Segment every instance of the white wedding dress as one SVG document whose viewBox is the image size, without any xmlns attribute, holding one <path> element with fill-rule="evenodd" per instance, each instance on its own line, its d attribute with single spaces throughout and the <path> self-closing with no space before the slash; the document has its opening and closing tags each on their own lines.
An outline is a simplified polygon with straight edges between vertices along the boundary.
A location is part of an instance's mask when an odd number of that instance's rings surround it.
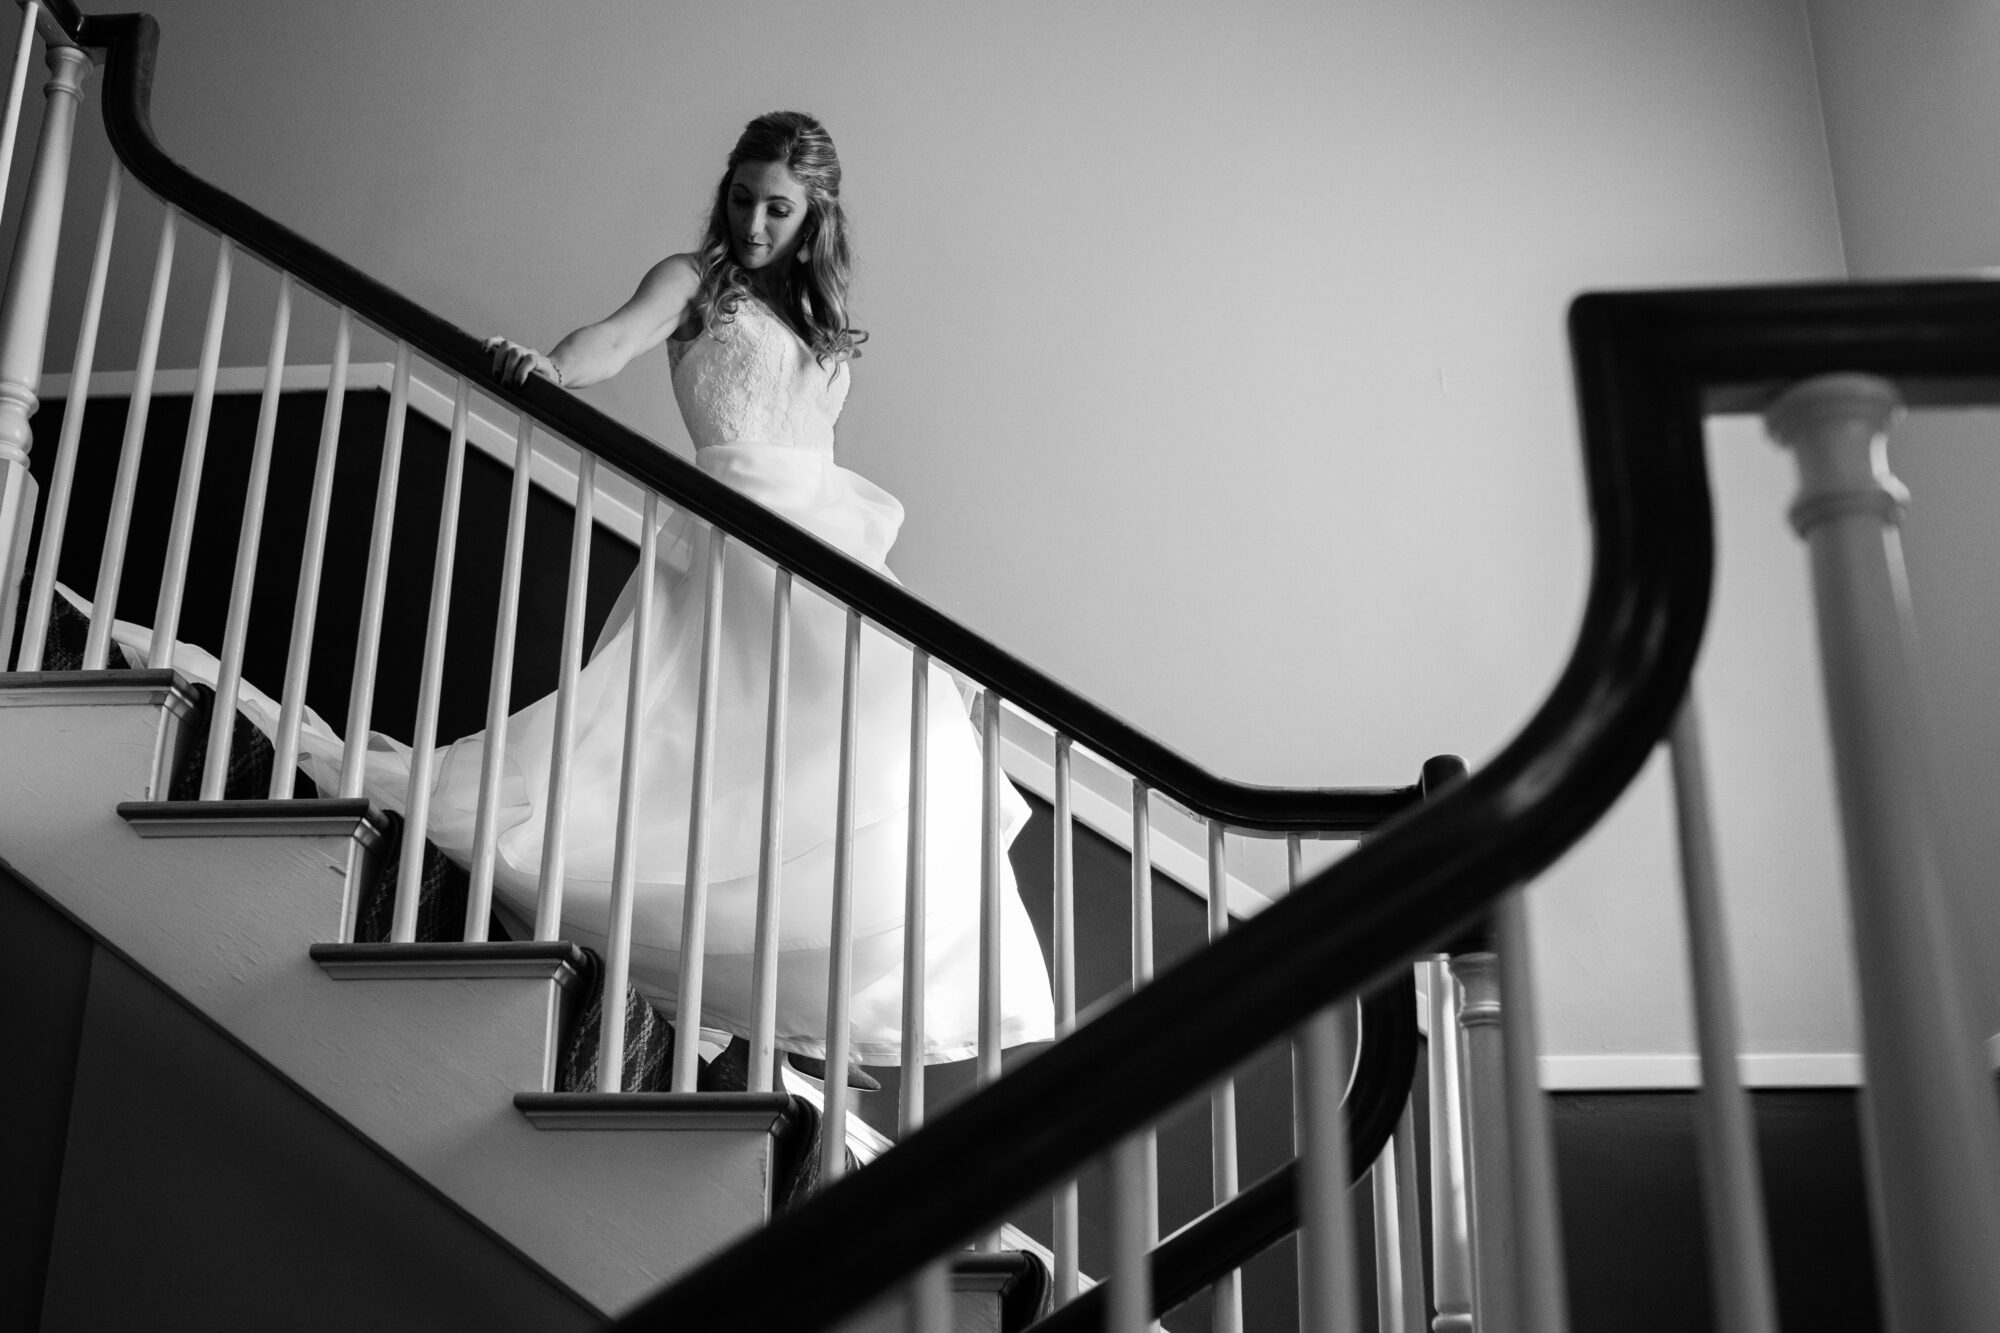
<svg viewBox="0 0 2000 1333">
<path fill-rule="evenodd" d="M 673 387 L 703 469 L 882 573 L 903 509 L 889 493 L 834 463 L 832 434 L 850 383 L 847 363 L 823 368 L 789 326 L 756 299 L 742 301 L 733 319 L 669 349 Z M 676 1008 L 709 528 L 673 511 L 660 530 L 641 730 L 632 983 L 670 1017 Z M 709 1031 L 749 1036 L 774 571 L 737 542 L 725 550 L 708 862 L 709 888 L 701 1026 Z M 777 1044 L 805 1055 L 824 1056 L 845 611 L 794 582 L 778 924 Z M 866 626 L 861 647 L 853 861 L 851 1052 L 858 1063 L 885 1064 L 900 1059 L 912 668 L 910 649 Z M 932 665 L 927 743 L 925 1059 L 939 1062 L 970 1057 L 977 1048 L 981 771 L 978 742 L 951 676 Z M 620 596 L 578 681 L 562 919 L 564 937 L 601 951 L 605 947 L 637 573 Z M 513 925 L 534 919 L 556 711 L 553 694 L 508 718 L 496 864 L 496 904 Z M 1052 1037 L 1050 986 L 1038 942 L 1003 854 L 1001 948 L 1002 1044 Z M 427 835 L 452 859 L 470 862 L 484 733 L 461 739 L 438 754 Z M 408 747 L 378 734 L 371 738 L 365 792 L 378 806 L 403 809 L 410 765 Z M 325 792 L 337 789 L 341 740 L 318 716 L 307 713 L 299 764 Z M 277 703 L 246 685 L 240 709 L 268 734 L 276 727 Z M 193 646 L 177 645 L 176 666 L 213 683 L 215 659 Z M 1028 812 L 1018 793 L 1002 783 L 1002 838 L 1010 841 Z M 147 630 L 119 621 L 114 637 L 143 654 Z"/>
</svg>

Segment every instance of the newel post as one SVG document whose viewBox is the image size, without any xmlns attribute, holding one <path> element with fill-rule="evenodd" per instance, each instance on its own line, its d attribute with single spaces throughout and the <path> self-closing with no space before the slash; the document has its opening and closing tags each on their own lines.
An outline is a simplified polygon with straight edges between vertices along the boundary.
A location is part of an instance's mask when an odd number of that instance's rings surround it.
<svg viewBox="0 0 2000 1333">
<path fill-rule="evenodd" d="M 1898 531 L 1908 494 L 1888 469 L 1886 431 L 1902 407 L 1894 386 L 1870 375 L 1823 376 L 1792 387 L 1766 410 L 1766 428 L 1797 460 L 1802 485 L 1790 519 L 1809 547 L 1855 944 L 1865 1073 L 1864 1126 L 1877 1248 L 1890 1327 L 1900 1333 L 1969 1333 L 2000 1328 L 2000 1113 L 1981 1044 L 1972 1034 L 1955 982 L 1948 907 L 1931 826 L 1931 784 L 1914 629 Z"/>
<path fill-rule="evenodd" d="M 0 309 L 0 646 L 11 643 L 35 506 L 36 488 L 27 466 L 33 438 L 29 422 L 36 409 L 75 124 L 88 57 L 76 46 L 49 43 L 45 55 L 51 76 L 44 89 L 47 103 Z"/>
</svg>

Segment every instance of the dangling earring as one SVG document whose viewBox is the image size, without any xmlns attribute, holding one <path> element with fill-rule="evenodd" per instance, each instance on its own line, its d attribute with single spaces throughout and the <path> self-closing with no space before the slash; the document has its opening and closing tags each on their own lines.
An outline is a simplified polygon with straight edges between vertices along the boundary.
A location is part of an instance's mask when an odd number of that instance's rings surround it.
<svg viewBox="0 0 2000 1333">
<path fill-rule="evenodd" d="M 808 263 L 811 258 L 811 253 L 809 248 L 803 246 L 796 252 L 796 259 L 798 263 L 803 264 Z"/>
</svg>

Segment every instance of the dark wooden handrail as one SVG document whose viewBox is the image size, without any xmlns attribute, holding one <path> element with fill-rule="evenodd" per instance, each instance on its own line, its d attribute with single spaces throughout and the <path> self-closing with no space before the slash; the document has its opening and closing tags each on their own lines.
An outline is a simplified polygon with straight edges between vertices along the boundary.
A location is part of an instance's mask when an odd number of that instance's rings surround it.
<svg viewBox="0 0 2000 1333">
<path fill-rule="evenodd" d="M 1296 1162 L 1289 1162 L 1166 1238 L 1152 1252 L 1150 1267 L 1154 1315 L 1164 1315 L 1297 1230 L 1300 1218 Z M 1407 1102 L 1418 1056 L 1415 992 L 1407 975 L 1398 975 L 1369 994 L 1362 1002 L 1363 1054 L 1346 1104 L 1351 1177 L 1358 1182 L 1386 1147 Z M 1091 1333 L 1102 1328 L 1107 1312 L 1106 1287 L 1098 1285 L 1032 1326 L 1032 1333 Z M 1379 1038 L 1370 1044 L 1365 1036 L 1373 1023 Z"/>
<path fill-rule="evenodd" d="M 1631 782 L 1683 700 L 1708 609 L 1714 553 L 1701 420 L 1707 404 L 1754 405 L 1772 384 L 1849 370 L 1911 382 L 1923 402 L 1964 404 L 2000 402 L 2000 282 L 1942 281 L 1583 295 L 1568 316 L 1593 535 L 1591 580 L 1577 643 L 1551 693 L 1507 746 L 1468 781 L 1396 819 L 1351 855 L 1040 1056 L 936 1118 L 892 1153 L 644 1302 L 617 1325 L 632 1330 L 823 1328 L 878 1296 L 915 1268 L 1101 1153 L 1324 1004 L 1373 983 L 1477 922 L 1502 894 L 1525 883 L 1580 839 Z M 744 1300 L 760 1273 L 785 1272 L 783 1294 Z M 866 1247 L 840 1244 L 866 1229 Z"/>
<path fill-rule="evenodd" d="M 1418 808 L 1414 787 L 1342 792 L 1261 788 L 1221 780 L 622 426 L 544 383 L 491 393 L 814 581 L 826 591 L 1122 765 L 1198 813 L 1254 829 L 1379 829 L 1371 841 L 1094 1021 L 931 1121 L 896 1148 L 633 1308 L 618 1326 L 635 1330 L 747 1330 L 827 1328 L 1144 1125 L 1328 1003 L 1371 986 L 1486 915 L 1494 901 L 1552 864 L 1602 816 L 1643 765 L 1683 698 L 1707 614 L 1714 556 L 1701 416 L 1706 402 L 1753 402 L 1763 386 L 1835 370 L 1951 384 L 1941 397 L 1991 403 L 2000 353 L 2000 285 L 1979 280 L 1587 295 L 1572 303 L 1569 322 L 1592 532 L 1590 582 L 1576 641 L 1556 685 L 1515 737 L 1470 779 Z M 65 0 L 49 9 L 81 43 L 107 50 L 105 120 L 119 158 L 149 188 L 460 375 L 486 375 L 477 341 L 177 167 L 155 144 L 145 115 L 157 30 L 143 15 L 85 19 Z"/>
</svg>

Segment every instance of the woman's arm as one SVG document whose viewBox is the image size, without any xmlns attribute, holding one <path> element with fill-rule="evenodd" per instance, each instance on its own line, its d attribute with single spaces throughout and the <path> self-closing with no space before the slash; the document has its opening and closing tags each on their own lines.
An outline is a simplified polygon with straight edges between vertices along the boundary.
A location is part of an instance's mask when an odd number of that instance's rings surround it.
<svg viewBox="0 0 2000 1333">
<path fill-rule="evenodd" d="M 645 275 L 632 297 L 608 317 L 567 334 L 547 356 L 527 346 L 499 337 L 487 340 L 494 375 L 506 383 L 520 384 L 537 372 L 572 390 L 611 378 L 636 356 L 666 340 L 684 320 L 700 279 L 692 255 L 678 254 L 661 261 Z"/>
</svg>

